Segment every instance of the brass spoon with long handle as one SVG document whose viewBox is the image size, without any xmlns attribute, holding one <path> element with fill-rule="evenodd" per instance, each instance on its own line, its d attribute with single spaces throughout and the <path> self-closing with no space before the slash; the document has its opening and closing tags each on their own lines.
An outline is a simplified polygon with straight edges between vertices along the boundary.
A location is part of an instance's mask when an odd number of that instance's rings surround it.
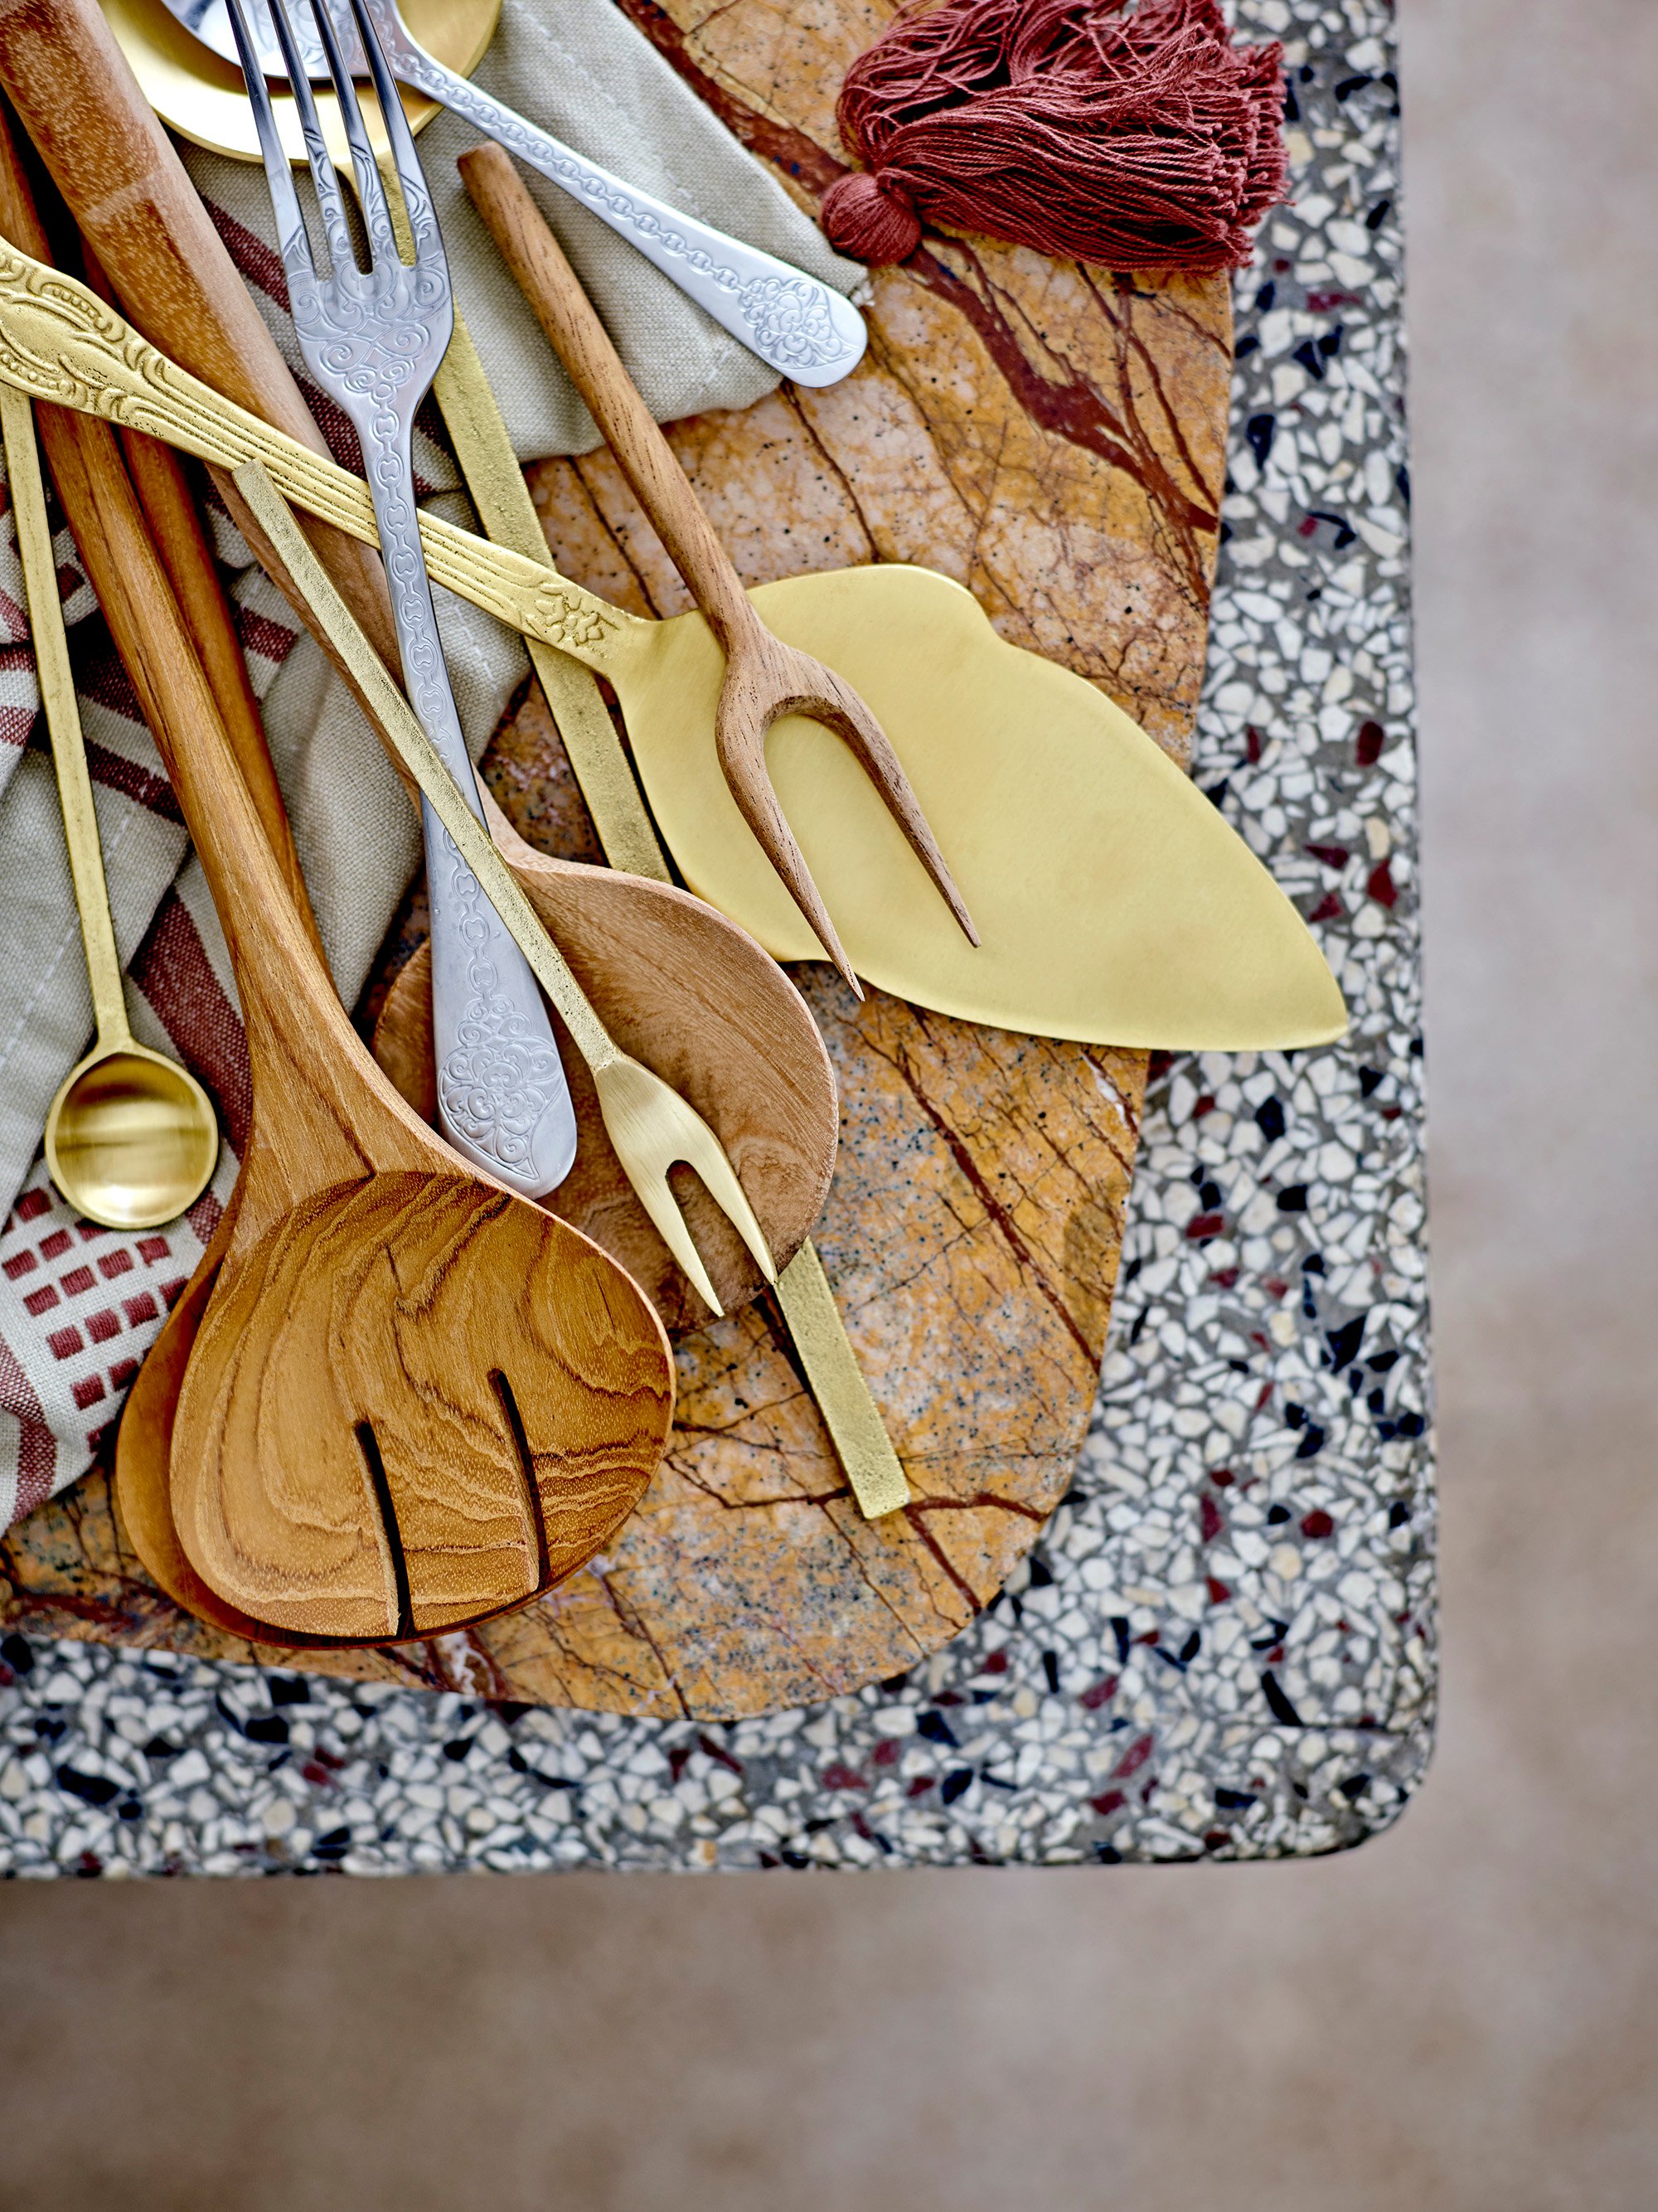
<svg viewBox="0 0 1658 2212">
<path fill-rule="evenodd" d="M 14 388 L 0 387 L 0 423 L 41 693 L 51 739 L 95 1018 L 96 1043 L 62 1083 L 48 1111 L 45 1136 L 47 1164 L 56 1188 L 83 1216 L 106 1227 L 127 1230 L 151 1229 L 178 1217 L 200 1196 L 212 1176 L 219 1152 L 219 1132 L 212 1103 L 197 1080 L 177 1061 L 138 1043 L 131 1033 L 108 900 L 89 772 L 72 679 L 30 401 Z"/>
</svg>

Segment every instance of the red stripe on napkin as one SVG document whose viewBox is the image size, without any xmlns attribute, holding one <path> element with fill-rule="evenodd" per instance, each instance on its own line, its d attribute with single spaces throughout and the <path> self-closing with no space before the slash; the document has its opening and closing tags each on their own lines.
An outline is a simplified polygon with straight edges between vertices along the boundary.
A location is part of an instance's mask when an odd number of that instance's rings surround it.
<svg viewBox="0 0 1658 2212">
<path fill-rule="evenodd" d="M 10 1347 L 0 1338 L 0 1411 L 11 1414 L 19 1425 L 15 1479 L 15 1494 L 8 1521 L 18 1519 L 51 1495 L 57 1463 L 56 1439 L 45 1422 L 44 1411 L 36 1393 Z"/>
<path fill-rule="evenodd" d="M 168 890 L 128 971 L 189 1066 L 214 1100 L 229 1146 L 240 1159 L 245 1151 L 252 1121 L 252 1096 L 245 1037 L 239 1018 L 208 958 L 194 921 L 175 890 Z"/>
<path fill-rule="evenodd" d="M 94 781 L 118 792 L 163 819 L 182 826 L 183 817 L 170 785 L 163 779 L 118 753 L 88 739 L 85 747 L 89 771 Z"/>
<path fill-rule="evenodd" d="M 205 194 L 202 200 L 208 214 L 242 277 L 262 291 L 285 314 L 291 314 L 291 305 L 285 272 L 279 253 Z"/>
</svg>

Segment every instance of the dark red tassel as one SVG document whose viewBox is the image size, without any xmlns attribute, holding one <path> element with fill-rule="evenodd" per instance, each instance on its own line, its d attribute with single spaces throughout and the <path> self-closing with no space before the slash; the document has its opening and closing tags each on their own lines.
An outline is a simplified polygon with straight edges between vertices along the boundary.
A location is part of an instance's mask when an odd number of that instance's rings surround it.
<svg viewBox="0 0 1658 2212">
<path fill-rule="evenodd" d="M 899 261 L 916 248 L 924 217 L 1115 270 L 1176 269 L 1211 273 L 1248 261 L 1254 228 L 1285 191 L 1281 47 L 1236 47 L 1214 0 L 943 0 L 906 9 L 847 73 L 836 110 L 843 138 L 865 169 L 835 181 L 822 199 L 824 229 L 838 249 L 872 264 Z"/>
</svg>

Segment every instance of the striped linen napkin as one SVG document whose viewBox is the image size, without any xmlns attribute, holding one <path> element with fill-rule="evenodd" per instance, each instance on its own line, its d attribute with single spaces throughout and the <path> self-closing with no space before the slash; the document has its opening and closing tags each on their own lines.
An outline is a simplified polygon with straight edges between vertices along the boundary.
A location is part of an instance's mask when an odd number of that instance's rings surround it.
<svg viewBox="0 0 1658 2212">
<path fill-rule="evenodd" d="M 216 1101 L 225 1142 L 214 1183 L 185 1218 L 146 1236 L 102 1230 L 77 1218 L 51 1187 L 39 1152 L 46 1107 L 92 1033 L 90 1003 L 7 498 L 0 523 L 0 1527 L 83 1474 L 118 1413 L 126 1388 L 221 1218 L 247 1136 L 252 1097 L 236 995 L 216 915 L 161 764 L 64 528 L 54 544 L 134 1033 L 185 1060 Z M 865 272 L 829 252 L 819 233 L 607 0 L 506 0 L 500 30 L 477 75 L 490 89 L 619 173 L 851 291 Z M 420 855 L 416 815 L 355 704 L 219 508 L 210 513 L 334 980 L 348 1006 L 357 997 Z M 591 216 L 530 179 L 660 419 L 753 403 L 778 380 Z M 463 307 L 492 374 L 520 458 L 590 450 L 598 436 L 473 216 L 453 167 L 477 133 L 445 115 L 420 140 Z M 185 148 L 188 167 L 342 464 L 361 466 L 349 426 L 310 387 L 296 349 L 261 172 Z M 517 637 L 442 591 L 438 608 L 463 723 L 476 757 L 528 665 Z M 434 435 L 416 433 L 416 464 L 422 499 L 465 520 L 454 464 Z"/>
</svg>

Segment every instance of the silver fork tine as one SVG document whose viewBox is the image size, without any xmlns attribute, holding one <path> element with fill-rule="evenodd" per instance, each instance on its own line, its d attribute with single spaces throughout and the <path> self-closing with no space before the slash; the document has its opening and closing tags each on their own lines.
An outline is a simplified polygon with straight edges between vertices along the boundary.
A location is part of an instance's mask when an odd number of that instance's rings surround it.
<svg viewBox="0 0 1658 2212">
<path fill-rule="evenodd" d="M 270 95 L 241 0 L 227 0 L 228 17 L 241 58 L 246 92 L 251 104 L 276 221 L 279 250 L 291 278 L 291 257 L 295 252 L 303 253 L 307 268 L 313 265 L 310 245 L 296 187 L 281 140 Z M 279 37 L 287 26 L 278 20 Z"/>
<path fill-rule="evenodd" d="M 291 21 L 281 0 L 265 0 L 289 70 L 301 73 L 289 78 L 325 233 L 332 272 L 336 276 L 355 272 L 356 263 L 343 196 L 309 80 L 304 71 L 301 50 Z M 268 173 L 274 157 L 287 162 L 271 112 L 270 142 L 260 137 Z"/>
<path fill-rule="evenodd" d="M 356 177 L 359 203 L 369 242 L 372 264 L 377 267 L 390 260 L 400 260 L 380 175 L 367 131 L 361 107 L 334 17 L 326 0 L 299 0 L 313 15 L 322 41 Z M 270 0 L 277 14 L 286 14 L 285 0 Z"/>
<path fill-rule="evenodd" d="M 346 0 L 365 57 L 402 191 L 415 247 L 415 266 L 447 274 L 446 258 L 439 228 L 432 214 L 429 194 L 398 91 L 377 32 L 361 0 Z M 312 0 L 320 15 L 331 15 L 335 0 Z"/>
</svg>

